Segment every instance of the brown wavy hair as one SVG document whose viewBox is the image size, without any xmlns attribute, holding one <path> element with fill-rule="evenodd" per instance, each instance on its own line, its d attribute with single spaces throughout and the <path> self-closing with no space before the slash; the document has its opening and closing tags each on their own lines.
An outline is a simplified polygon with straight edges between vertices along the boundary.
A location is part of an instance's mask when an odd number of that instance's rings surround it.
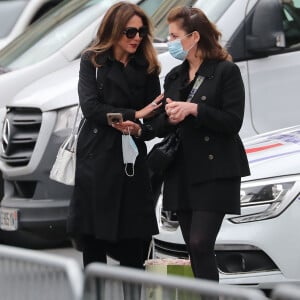
<svg viewBox="0 0 300 300">
<path fill-rule="evenodd" d="M 149 74 L 154 73 L 160 73 L 160 66 L 157 57 L 157 55 L 152 43 L 153 39 L 153 26 L 149 18 L 139 6 L 126 1 L 120 1 L 109 8 L 103 18 L 98 30 L 95 41 L 93 43 L 85 52 L 91 52 L 91 62 L 97 67 L 101 66 L 96 63 L 96 56 L 106 53 L 110 51 L 122 36 L 126 25 L 133 16 L 137 15 L 142 19 L 143 25 L 147 27 L 148 31 L 147 36 L 143 38 L 137 50 L 137 53 L 142 53 L 148 62 L 148 67 L 147 71 Z"/>
<path fill-rule="evenodd" d="M 200 34 L 200 39 L 198 42 L 197 48 L 201 51 L 203 59 L 232 60 L 230 55 L 225 48 L 221 46 L 220 42 L 221 36 L 221 32 L 215 27 L 217 26 L 210 21 L 201 9 L 183 6 L 179 6 L 172 9 L 168 14 L 167 19 L 168 23 L 176 22 L 187 34 L 196 31 Z"/>
</svg>

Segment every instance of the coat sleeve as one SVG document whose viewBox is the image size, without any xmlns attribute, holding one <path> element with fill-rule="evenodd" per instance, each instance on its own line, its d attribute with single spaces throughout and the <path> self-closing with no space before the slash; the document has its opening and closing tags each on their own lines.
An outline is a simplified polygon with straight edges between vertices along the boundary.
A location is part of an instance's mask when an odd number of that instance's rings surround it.
<svg viewBox="0 0 300 300">
<path fill-rule="evenodd" d="M 158 76 L 153 74 L 148 75 L 148 76 L 145 95 L 146 95 L 144 105 L 145 106 L 152 102 L 161 92 L 160 84 Z M 144 140 L 149 140 L 153 139 L 156 135 L 154 128 L 152 125 L 153 121 L 154 118 L 148 118 L 143 120 L 142 129 L 142 134 L 140 138 Z"/>
<path fill-rule="evenodd" d="M 164 97 L 163 101 L 163 105 L 162 105 L 154 118 L 150 120 L 152 128 L 154 129 L 155 135 L 156 136 L 161 138 L 166 136 L 169 133 L 175 130 L 178 127 L 173 125 L 168 122 L 168 117 L 165 111 L 166 100 Z M 168 85 L 172 83 L 174 78 L 174 69 L 172 70 L 166 75 L 164 83 L 164 89 L 166 92 Z"/>
<path fill-rule="evenodd" d="M 209 129 L 216 132 L 228 134 L 237 134 L 239 131 L 242 125 L 244 113 L 245 99 L 245 94 L 243 82 L 238 66 L 232 63 L 227 62 L 222 72 L 221 79 L 221 88 L 218 94 L 220 97 L 218 107 L 211 106 L 203 102 L 198 104 L 198 114 L 195 120 L 196 127 L 200 127 L 204 126 Z"/>
<path fill-rule="evenodd" d="M 104 103 L 99 99 L 100 96 L 97 90 L 96 72 L 96 68 L 92 63 L 88 54 L 88 53 L 83 55 L 81 59 L 80 66 L 78 86 L 78 91 L 79 99 L 82 111 L 85 118 L 93 121 L 100 125 L 107 125 L 107 119 L 106 114 L 113 112 L 121 112 L 123 116 L 124 120 L 135 120 L 135 110 L 131 109 L 115 107 Z"/>
</svg>

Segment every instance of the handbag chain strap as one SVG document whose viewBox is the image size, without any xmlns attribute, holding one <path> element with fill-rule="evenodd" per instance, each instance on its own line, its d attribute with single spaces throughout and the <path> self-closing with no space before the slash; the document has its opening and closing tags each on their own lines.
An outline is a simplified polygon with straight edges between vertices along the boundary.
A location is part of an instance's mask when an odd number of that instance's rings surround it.
<svg viewBox="0 0 300 300">
<path fill-rule="evenodd" d="M 195 94 L 198 89 L 204 80 L 205 78 L 204 76 L 198 75 L 196 78 L 193 86 L 186 101 L 187 102 L 191 102 L 191 101 Z"/>
</svg>

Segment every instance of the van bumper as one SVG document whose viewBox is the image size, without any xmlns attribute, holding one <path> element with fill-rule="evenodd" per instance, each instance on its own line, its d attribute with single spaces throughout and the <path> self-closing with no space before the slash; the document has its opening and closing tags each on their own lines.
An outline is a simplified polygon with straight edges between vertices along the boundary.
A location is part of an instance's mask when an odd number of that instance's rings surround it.
<svg viewBox="0 0 300 300">
<path fill-rule="evenodd" d="M 69 203 L 69 200 L 48 199 L 36 200 L 4 198 L 1 203 L 0 211 L 1 223 L 0 239 L 5 242 L 19 246 L 34 248 L 40 248 L 54 246 L 59 244 L 67 240 L 66 229 L 66 222 Z"/>
</svg>

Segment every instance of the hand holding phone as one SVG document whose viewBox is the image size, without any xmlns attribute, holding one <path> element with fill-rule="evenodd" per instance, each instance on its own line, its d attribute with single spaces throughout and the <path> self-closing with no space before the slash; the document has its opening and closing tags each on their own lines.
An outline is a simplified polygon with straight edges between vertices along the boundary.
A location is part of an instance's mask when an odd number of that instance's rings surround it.
<svg viewBox="0 0 300 300">
<path fill-rule="evenodd" d="M 114 123 L 121 123 L 123 122 L 123 118 L 121 113 L 107 113 L 107 120 L 109 125 L 112 125 Z"/>
</svg>

